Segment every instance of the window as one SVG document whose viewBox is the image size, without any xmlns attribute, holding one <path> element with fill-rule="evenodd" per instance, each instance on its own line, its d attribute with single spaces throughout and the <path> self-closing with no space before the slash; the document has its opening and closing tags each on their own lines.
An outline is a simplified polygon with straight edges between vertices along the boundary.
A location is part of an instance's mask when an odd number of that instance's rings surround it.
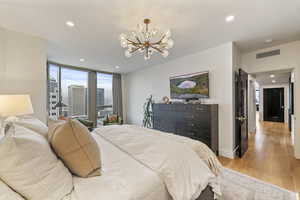
<svg viewBox="0 0 300 200">
<path fill-rule="evenodd" d="M 102 122 L 106 117 L 108 114 L 112 114 L 113 112 L 113 103 L 112 84 L 113 76 L 110 74 L 101 73 L 97 73 L 97 85 L 96 102 L 97 120 L 97 124 L 102 124 Z"/>
<path fill-rule="evenodd" d="M 113 75 L 108 73 L 98 72 L 90 70 L 80 69 L 73 67 L 65 66 L 56 64 L 48 63 L 48 102 L 49 118 L 56 119 L 61 116 L 74 118 L 89 119 L 93 120 L 97 126 L 102 124 L 107 115 L 113 113 L 113 96 L 112 89 Z M 92 112 L 96 111 L 96 120 L 94 114 L 87 112 L 92 108 Z M 90 99 L 90 97 L 97 98 L 94 100 Z M 91 88 L 95 88 L 97 86 L 95 91 Z"/>
<path fill-rule="evenodd" d="M 62 115 L 66 117 L 84 118 L 88 118 L 88 112 L 87 114 L 88 108 L 88 72 L 76 70 L 65 68 L 61 68 L 61 97 L 62 97 L 61 101 L 63 106 L 62 107 Z"/>
</svg>

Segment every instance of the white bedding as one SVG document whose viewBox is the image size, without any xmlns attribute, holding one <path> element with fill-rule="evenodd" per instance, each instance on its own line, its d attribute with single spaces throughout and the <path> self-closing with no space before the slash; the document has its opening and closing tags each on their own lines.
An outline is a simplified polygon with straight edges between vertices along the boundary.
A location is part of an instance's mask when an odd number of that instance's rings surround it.
<svg viewBox="0 0 300 200">
<path fill-rule="evenodd" d="M 88 178 L 83 178 L 73 177 L 73 182 L 74 188 L 71 194 L 62 200 L 162 200 L 194 200 L 207 185 L 214 175 L 205 164 L 212 156 L 203 156 L 206 150 L 203 151 L 198 144 L 180 137 L 175 137 L 171 135 L 160 134 L 159 132 L 130 125 L 125 125 L 121 126 L 109 126 L 96 129 L 93 135 L 100 147 L 102 156 L 102 175 L 98 177 Z M 1 192 L 0 199 L 23 199 L 12 191 L 13 194 L 9 194 L 9 188 L 3 183 L 0 187 Z M 215 163 L 213 159 L 208 164 Z"/>
<path fill-rule="evenodd" d="M 129 125 L 125 125 L 121 126 L 113 126 L 103 127 L 95 130 L 95 133 L 99 135 L 105 140 L 111 145 L 120 150 L 123 154 L 127 154 L 128 158 L 135 159 L 137 164 L 141 166 L 145 166 L 144 169 L 148 169 L 148 173 L 155 172 L 160 178 L 165 185 L 167 190 L 174 200 L 195 200 L 206 187 L 215 177 L 208 167 L 192 148 L 190 148 L 186 145 L 173 141 L 158 134 L 155 134 L 147 129 L 141 129 L 135 126 Z M 134 173 L 125 178 L 130 179 L 130 176 L 143 176 L 134 172 Z M 118 173 L 123 173 L 124 168 L 127 169 L 127 165 L 122 165 L 122 170 Z M 155 199 L 162 199 L 161 196 Z M 112 148 L 108 144 L 107 148 Z M 150 188 L 143 190 L 146 191 Z"/>
<path fill-rule="evenodd" d="M 0 180 L 0 200 L 24 200 L 21 196 L 16 193 L 4 183 Z"/>
<path fill-rule="evenodd" d="M 101 149 L 103 168 L 103 172 L 101 176 L 86 179 L 82 178 L 74 177 L 73 181 L 74 183 L 74 190 L 71 196 L 71 200 L 145 200 L 171 200 L 171 199 L 166 189 L 164 184 L 157 174 L 147 168 L 100 137 L 100 136 L 93 134 Z"/>
</svg>

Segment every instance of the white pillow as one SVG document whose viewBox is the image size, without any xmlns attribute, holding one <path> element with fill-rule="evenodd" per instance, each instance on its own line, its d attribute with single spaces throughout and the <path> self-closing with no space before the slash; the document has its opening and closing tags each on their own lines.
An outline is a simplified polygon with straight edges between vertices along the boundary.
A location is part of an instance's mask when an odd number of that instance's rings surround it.
<svg viewBox="0 0 300 200">
<path fill-rule="evenodd" d="M 38 133 L 43 136 L 46 137 L 47 137 L 48 131 L 48 127 L 43 122 L 36 118 L 28 116 L 24 116 L 26 117 L 18 118 L 14 123 L 18 125 L 26 128 Z"/>
<path fill-rule="evenodd" d="M 71 173 L 68 170 L 56 156 L 52 151 L 45 137 L 42 136 L 30 130 L 15 124 L 0 141 L 0 178 L 8 185 L 27 199 L 34 200 L 59 200 L 71 192 L 73 186 Z"/>
<path fill-rule="evenodd" d="M 15 192 L 8 186 L 3 182 L 0 179 L 0 200 L 24 200 L 20 195 Z"/>
</svg>

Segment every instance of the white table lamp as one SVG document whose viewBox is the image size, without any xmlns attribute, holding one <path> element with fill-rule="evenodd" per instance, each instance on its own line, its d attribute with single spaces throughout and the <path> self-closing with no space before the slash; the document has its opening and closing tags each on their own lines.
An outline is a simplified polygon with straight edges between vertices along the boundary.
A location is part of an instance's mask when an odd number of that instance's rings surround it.
<svg viewBox="0 0 300 200">
<path fill-rule="evenodd" d="M 30 114 L 33 114 L 33 109 L 30 97 L 29 95 L 0 95 L 0 117 L 3 119 L 0 119 L 1 121 L 1 128 L 5 130 L 5 126 L 4 123 L 5 119 L 9 117 L 13 117 Z M 3 133 L 3 130 L 1 130 L 1 133 Z"/>
</svg>

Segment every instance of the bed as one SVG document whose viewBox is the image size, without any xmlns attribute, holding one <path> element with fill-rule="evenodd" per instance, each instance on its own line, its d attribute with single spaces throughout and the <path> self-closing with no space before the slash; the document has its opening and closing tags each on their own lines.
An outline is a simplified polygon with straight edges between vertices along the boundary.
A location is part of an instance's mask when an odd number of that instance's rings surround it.
<svg viewBox="0 0 300 200">
<path fill-rule="evenodd" d="M 193 160 L 197 154 L 190 153 L 193 151 L 185 144 L 195 142 L 184 139 L 177 135 L 175 139 L 170 135 L 164 136 L 154 131 L 136 126 L 128 125 L 121 126 L 109 126 L 96 129 L 92 134 L 101 149 L 102 161 L 102 175 L 98 177 L 88 178 L 88 179 L 73 177 L 74 189 L 69 198 L 70 200 L 80 200 L 84 199 L 95 200 L 101 199 L 106 200 L 185 200 L 189 199 L 191 200 L 213 200 L 217 190 L 216 175 L 207 168 L 205 162 L 198 157 L 194 164 L 199 167 L 199 171 L 195 171 L 192 166 L 185 164 L 181 166 L 184 168 L 191 167 L 191 169 L 184 170 L 180 168 L 182 161 L 186 163 L 188 158 L 180 158 L 181 155 L 188 157 L 189 153 L 194 155 Z M 197 180 L 201 186 L 195 193 L 189 189 L 195 187 Z M 171 166 L 174 162 L 178 163 L 179 167 L 175 165 L 174 169 L 170 170 Z M 173 156 L 172 153 L 176 153 L 177 159 L 168 158 Z M 187 152 L 184 153 L 176 151 L 180 149 Z M 166 151 L 167 153 L 160 152 L 161 156 L 156 154 L 161 151 Z M 155 161 L 167 159 L 161 163 Z M 168 162 L 167 169 L 163 167 Z M 171 144 L 175 148 L 168 148 Z M 214 184 L 210 184 L 212 179 Z M 179 141 L 184 142 L 181 145 Z M 186 190 L 181 188 L 189 188 Z M 186 184 L 184 179 L 187 179 Z"/>
<path fill-rule="evenodd" d="M 88 178 L 81 178 L 70 174 L 70 188 L 63 195 L 68 194 L 62 200 L 167 200 L 212 200 L 221 194 L 218 181 L 218 176 L 222 167 L 213 152 L 204 144 L 198 141 L 176 135 L 132 125 L 113 125 L 99 128 L 90 133 L 98 144 L 101 154 L 102 168 L 101 176 L 97 176 Z M 17 123 L 24 128 L 12 129 L 20 132 L 14 134 L 31 134 L 36 133 L 34 138 L 47 142 L 48 127 L 36 119 L 30 119 L 26 124 L 24 120 Z M 0 189 L 4 194 L 0 195 L 0 200 L 17 199 L 13 196 L 18 196 L 18 199 L 24 199 L 10 188 L 10 187 L 0 180 Z M 19 124 L 23 121 L 23 125 Z"/>
</svg>

